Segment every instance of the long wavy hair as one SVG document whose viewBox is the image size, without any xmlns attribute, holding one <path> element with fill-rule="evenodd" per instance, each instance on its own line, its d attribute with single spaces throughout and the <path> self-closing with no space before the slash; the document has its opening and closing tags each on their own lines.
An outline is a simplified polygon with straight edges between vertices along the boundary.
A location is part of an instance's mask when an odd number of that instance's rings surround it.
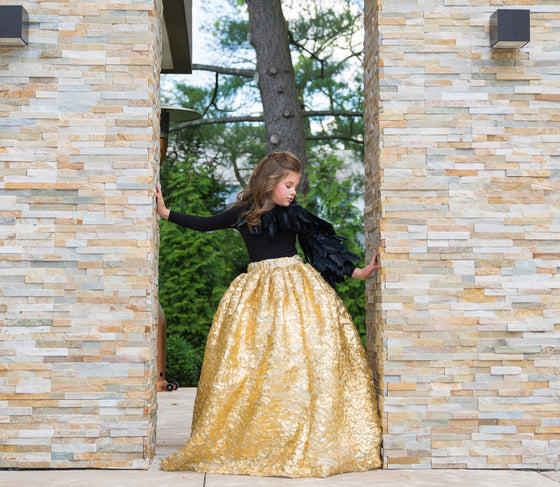
<svg viewBox="0 0 560 487">
<path fill-rule="evenodd" d="M 272 194 L 278 182 L 288 175 L 289 172 L 302 173 L 303 168 L 301 163 L 295 155 L 286 151 L 273 152 L 264 157 L 255 168 L 249 180 L 247 188 L 243 190 L 238 194 L 236 203 L 232 206 L 242 208 L 240 219 L 245 218 L 250 229 L 260 224 L 262 215 L 273 208 L 275 204 L 272 198 Z"/>
</svg>

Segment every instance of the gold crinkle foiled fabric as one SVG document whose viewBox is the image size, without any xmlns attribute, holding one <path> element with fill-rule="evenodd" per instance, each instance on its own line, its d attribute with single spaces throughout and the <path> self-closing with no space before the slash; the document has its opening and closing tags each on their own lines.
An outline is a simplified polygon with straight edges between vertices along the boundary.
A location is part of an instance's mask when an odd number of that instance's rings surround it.
<svg viewBox="0 0 560 487">
<path fill-rule="evenodd" d="M 242 274 L 234 280 L 220 302 L 209 334 L 194 408 L 191 437 L 179 451 L 163 460 L 160 466 L 165 470 L 192 470 L 200 472 L 293 477 L 321 477 L 351 471 L 362 471 L 380 467 L 381 433 L 372 377 L 360 339 L 346 308 L 336 293 L 311 266 L 296 256 L 251 263 L 246 274 Z"/>
</svg>

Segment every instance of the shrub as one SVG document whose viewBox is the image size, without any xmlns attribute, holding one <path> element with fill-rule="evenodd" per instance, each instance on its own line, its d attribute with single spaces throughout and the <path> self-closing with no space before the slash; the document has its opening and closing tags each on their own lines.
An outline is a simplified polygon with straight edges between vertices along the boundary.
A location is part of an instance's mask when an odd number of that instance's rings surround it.
<svg viewBox="0 0 560 487">
<path fill-rule="evenodd" d="M 178 382 L 182 387 L 193 386 L 197 385 L 200 375 L 204 352 L 204 344 L 196 347 L 187 341 L 187 339 L 179 335 L 172 334 L 167 337 L 167 354 L 166 379 L 170 382 Z"/>
</svg>

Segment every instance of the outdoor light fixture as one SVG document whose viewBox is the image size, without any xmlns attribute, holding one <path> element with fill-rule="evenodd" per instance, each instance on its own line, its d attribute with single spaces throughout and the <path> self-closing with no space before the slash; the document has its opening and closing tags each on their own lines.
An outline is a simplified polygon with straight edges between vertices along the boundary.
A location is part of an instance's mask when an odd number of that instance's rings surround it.
<svg viewBox="0 0 560 487">
<path fill-rule="evenodd" d="M 168 137 L 169 129 L 171 123 L 176 123 L 196 120 L 202 117 L 200 113 L 192 109 L 186 108 L 179 106 L 161 105 L 161 120 L 160 125 L 161 133 L 161 137 Z"/>
<path fill-rule="evenodd" d="M 524 47 L 530 40 L 530 10 L 508 9 L 498 9 L 491 15 L 490 22 L 490 28 L 491 48 L 497 48 L 514 49 Z"/>
<path fill-rule="evenodd" d="M 26 45 L 25 33 L 24 30 L 24 22 L 27 17 L 27 12 L 22 6 L 10 5 L 2 5 L 0 8 L 0 46 L 17 46 Z"/>
<path fill-rule="evenodd" d="M 165 105 L 161 105 L 160 126 L 160 163 L 164 160 L 167 150 L 170 124 L 195 120 L 199 119 L 203 116 L 198 112 L 194 110 L 178 106 Z"/>
</svg>

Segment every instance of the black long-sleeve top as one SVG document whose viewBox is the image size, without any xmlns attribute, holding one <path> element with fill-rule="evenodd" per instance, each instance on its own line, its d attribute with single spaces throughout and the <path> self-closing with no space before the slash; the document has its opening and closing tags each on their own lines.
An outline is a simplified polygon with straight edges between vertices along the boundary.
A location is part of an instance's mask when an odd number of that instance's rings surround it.
<svg viewBox="0 0 560 487">
<path fill-rule="evenodd" d="M 250 229 L 244 218 L 240 218 L 243 211 L 240 207 L 233 207 L 217 215 L 206 217 L 190 215 L 171 211 L 167 220 L 185 227 L 204 232 L 230 228 L 234 228 L 240 232 L 247 248 L 251 262 L 293 256 L 297 254 L 296 243 L 297 238 L 307 259 L 323 276 L 332 286 L 351 275 L 360 259 L 343 245 L 342 238 L 336 235 L 331 224 L 308 212 L 294 202 L 288 207 L 277 206 L 262 216 L 260 225 Z"/>
<path fill-rule="evenodd" d="M 213 216 L 205 217 L 189 215 L 171 211 L 168 219 L 172 222 L 191 229 L 204 232 L 230 228 L 234 228 L 240 232 L 245 243 L 251 262 L 261 261 L 262 260 L 293 256 L 297 254 L 296 243 L 296 232 L 288 229 L 281 229 L 273 239 L 267 231 L 257 234 L 250 231 L 247 224 L 237 225 L 241 214 L 241 208 L 233 208 Z"/>
</svg>

